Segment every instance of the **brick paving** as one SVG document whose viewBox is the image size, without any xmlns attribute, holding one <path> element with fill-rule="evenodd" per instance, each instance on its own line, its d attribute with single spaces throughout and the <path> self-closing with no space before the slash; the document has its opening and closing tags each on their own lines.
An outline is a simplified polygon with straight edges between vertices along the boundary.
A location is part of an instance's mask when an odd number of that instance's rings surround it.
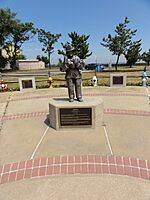
<svg viewBox="0 0 150 200">
<path fill-rule="evenodd" d="M 150 117 L 150 112 L 148 111 L 137 110 L 121 109 L 117 109 L 107 108 L 105 109 L 104 110 L 104 114 L 108 114 L 121 115 L 130 115 L 141 116 Z M 5 121 L 17 119 L 23 119 L 27 118 L 40 117 L 48 115 L 49 113 L 42 111 L 44 112 L 34 112 L 28 113 L 18 114 L 10 115 L 0 116 L 0 122 L 3 121 Z"/>
<path fill-rule="evenodd" d="M 0 116 L 0 121 L 5 121 L 17 119 L 22 119 L 36 117 L 46 116 L 48 113 L 46 112 L 30 112 L 32 113 L 28 113 L 18 114 L 10 115 Z"/>
<path fill-rule="evenodd" d="M 113 108 L 115 109 L 110 108 L 106 108 L 105 110 L 104 108 L 104 113 L 106 114 L 110 114 L 125 115 L 132 115 L 141 116 L 145 116 L 149 117 L 150 115 L 150 111 L 135 110 L 123 109 L 117 109 Z"/>
<path fill-rule="evenodd" d="M 107 93 L 103 92 L 105 93 L 84 93 L 84 96 L 138 96 L 140 97 L 147 96 L 146 94 L 142 94 L 138 93 L 134 94 L 135 93 L 109 93 L 111 92 Z M 19 98 L 21 97 L 13 99 L 11 100 L 13 101 L 17 101 L 24 100 L 33 99 L 48 98 L 53 98 L 54 96 L 54 95 L 45 95 L 43 96 L 31 96 L 25 97 Z M 56 97 L 58 97 L 67 96 L 64 94 L 55 94 L 55 98 Z"/>
<path fill-rule="evenodd" d="M 41 177 L 61 175 L 78 174 L 107 174 L 124 175 L 150 180 L 150 161 L 146 160 L 141 160 L 133 158 L 120 156 L 110 156 L 88 155 L 84 155 L 80 156 L 74 155 L 76 156 L 58 156 L 43 158 L 37 158 L 33 160 L 20 161 L 15 163 L 7 164 L 0 166 L 0 184 L 8 183 L 20 180 L 29 179 L 37 177 L 39 178 Z"/>
<path fill-rule="evenodd" d="M 101 92 L 99 93 L 84 93 L 84 96 L 133 96 L 137 97 L 135 96 L 142 97 L 147 96 L 147 94 L 135 93 L 121 93 L 123 92 L 119 93 L 105 92 L 101 93 Z M 16 98 L 12 97 L 11 101 L 18 101 L 25 100 L 36 99 L 49 98 L 53 98 L 54 96 L 57 97 L 63 97 L 67 95 L 63 94 L 53 94 L 51 95 L 44 95 L 34 96 L 18 97 Z M 6 102 L 6 100 L 1 100 L 0 102 L 2 103 Z"/>
</svg>

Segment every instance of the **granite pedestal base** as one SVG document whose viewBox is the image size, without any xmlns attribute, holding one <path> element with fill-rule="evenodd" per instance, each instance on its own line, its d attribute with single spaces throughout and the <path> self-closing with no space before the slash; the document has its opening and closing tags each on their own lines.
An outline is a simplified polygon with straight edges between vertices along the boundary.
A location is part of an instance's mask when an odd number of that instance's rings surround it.
<svg viewBox="0 0 150 200">
<path fill-rule="evenodd" d="M 103 123 L 103 101 L 101 98 L 97 97 L 84 97 L 83 102 L 79 102 L 75 100 L 74 102 L 70 102 L 69 103 L 68 98 L 54 98 L 50 100 L 49 105 L 49 116 L 50 126 L 55 129 L 58 130 L 66 129 L 71 128 L 71 129 L 90 128 L 95 129 L 102 125 Z"/>
</svg>

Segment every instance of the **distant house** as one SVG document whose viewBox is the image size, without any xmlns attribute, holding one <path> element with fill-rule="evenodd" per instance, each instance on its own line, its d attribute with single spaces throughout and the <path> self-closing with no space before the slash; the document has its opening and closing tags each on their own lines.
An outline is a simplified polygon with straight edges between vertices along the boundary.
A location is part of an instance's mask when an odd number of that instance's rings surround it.
<svg viewBox="0 0 150 200">
<path fill-rule="evenodd" d="M 30 60 L 32 59 L 28 60 L 18 60 L 17 62 L 17 66 L 19 70 L 27 70 L 40 69 L 44 69 L 45 67 L 45 63 L 42 61 L 41 61 L 34 59 Z"/>
</svg>

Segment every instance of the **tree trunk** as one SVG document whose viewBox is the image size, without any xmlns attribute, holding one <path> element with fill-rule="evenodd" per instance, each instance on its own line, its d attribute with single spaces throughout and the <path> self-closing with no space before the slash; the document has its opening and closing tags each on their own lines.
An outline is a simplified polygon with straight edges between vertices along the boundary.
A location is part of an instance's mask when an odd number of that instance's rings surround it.
<svg viewBox="0 0 150 200">
<path fill-rule="evenodd" d="M 2 65 L 2 49 L 0 45 L 0 69 Z"/>
<path fill-rule="evenodd" d="M 48 58 L 49 64 L 48 62 L 49 66 L 49 70 L 51 68 L 50 55 L 50 53 L 48 53 Z"/>
<path fill-rule="evenodd" d="M 16 70 L 16 63 L 17 51 L 15 47 L 14 52 L 15 50 L 14 55 L 14 66 Z"/>
<path fill-rule="evenodd" d="M 17 53 L 17 49 L 15 45 L 14 46 L 14 52 L 11 53 L 13 53 L 12 58 L 12 67 L 11 65 L 12 69 L 12 70 L 16 70 L 16 61 Z"/>
<path fill-rule="evenodd" d="M 49 64 L 48 62 L 49 67 L 48 65 L 49 70 L 48 75 L 49 73 L 49 77 L 50 75 L 51 64 L 50 57 L 50 53 L 48 51 L 48 58 Z"/>
<path fill-rule="evenodd" d="M 0 45 L 0 58 L 2 55 L 2 49 Z"/>
<path fill-rule="evenodd" d="M 117 71 L 118 64 L 119 60 L 120 54 L 118 54 L 117 59 L 115 66 L 115 70 Z"/>
</svg>

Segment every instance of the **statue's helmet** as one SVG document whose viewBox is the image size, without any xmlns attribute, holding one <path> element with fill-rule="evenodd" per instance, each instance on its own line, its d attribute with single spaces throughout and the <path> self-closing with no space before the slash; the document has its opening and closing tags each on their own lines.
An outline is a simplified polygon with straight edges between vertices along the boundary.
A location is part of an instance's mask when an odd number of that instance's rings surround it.
<svg viewBox="0 0 150 200">
<path fill-rule="evenodd" d="M 66 47 L 66 52 L 69 52 L 67 53 L 74 51 L 75 49 L 71 46 L 73 45 L 68 44 Z"/>
</svg>

